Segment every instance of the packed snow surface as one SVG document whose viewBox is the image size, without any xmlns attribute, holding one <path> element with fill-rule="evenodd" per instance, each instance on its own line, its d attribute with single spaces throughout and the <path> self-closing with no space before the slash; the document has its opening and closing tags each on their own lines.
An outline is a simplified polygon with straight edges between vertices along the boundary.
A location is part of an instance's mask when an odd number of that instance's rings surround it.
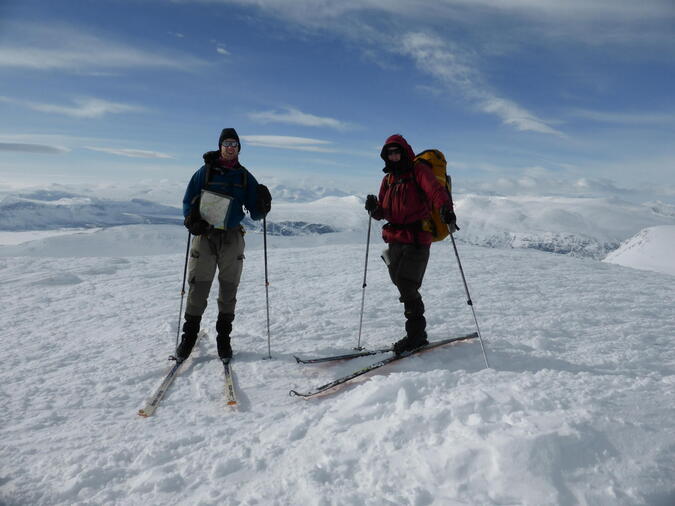
<svg viewBox="0 0 675 506">
<path fill-rule="evenodd" d="M 665 273 L 675 276 L 675 226 L 660 226 L 647 228 L 625 242 L 616 250 L 612 252 L 606 257 L 604 261 L 638 269 L 642 269 Z"/>
<path fill-rule="evenodd" d="M 215 293 L 202 323 L 207 333 L 153 417 L 144 419 L 135 414 L 163 376 L 175 344 L 184 254 L 127 256 L 79 256 L 82 236 L 59 236 L 61 256 L 0 257 L 0 286 L 3 364 L 0 374 L 0 503 L 10 505 L 173 504 L 254 505 L 639 505 L 672 506 L 675 502 L 675 305 L 672 276 L 532 250 L 494 249 L 459 244 L 459 250 L 492 368 L 485 369 L 479 342 L 462 343 L 399 361 L 326 396 L 306 401 L 288 396 L 288 390 L 306 390 L 371 363 L 373 357 L 325 365 L 297 365 L 291 355 L 316 356 L 345 352 L 356 346 L 366 242 L 306 243 L 298 249 L 286 238 L 270 238 L 269 279 L 272 360 L 265 360 L 267 348 L 263 252 L 257 234 L 250 234 L 233 335 L 235 381 L 240 402 L 237 410 L 225 406 L 222 373 L 215 351 Z M 423 289 L 431 340 L 476 330 L 450 243 L 434 244 Z M 384 347 L 403 335 L 403 311 L 379 256 L 382 242 L 374 234 L 370 250 L 362 345 Z M 152 230 L 135 227 L 107 239 L 140 243 Z"/>
</svg>

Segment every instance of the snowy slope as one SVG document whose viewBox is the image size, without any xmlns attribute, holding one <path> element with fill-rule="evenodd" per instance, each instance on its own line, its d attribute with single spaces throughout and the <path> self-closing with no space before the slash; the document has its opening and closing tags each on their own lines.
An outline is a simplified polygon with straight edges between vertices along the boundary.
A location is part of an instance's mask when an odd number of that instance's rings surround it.
<svg viewBox="0 0 675 506">
<path fill-rule="evenodd" d="M 456 210 L 462 231 L 462 240 L 471 244 L 494 247 L 532 248 L 550 252 L 601 259 L 609 252 L 617 248 L 620 243 L 646 227 L 660 225 L 675 225 L 675 207 L 662 203 L 632 204 L 616 198 L 543 197 L 523 196 L 500 197 L 468 194 L 460 196 L 456 204 Z"/>
<path fill-rule="evenodd" d="M 650 270 L 675 276 L 675 226 L 649 227 L 625 242 L 616 250 L 607 255 L 604 261 L 638 269 Z"/>
<path fill-rule="evenodd" d="M 533 251 L 459 246 L 493 369 L 484 370 L 479 343 L 466 343 L 402 361 L 327 397 L 308 401 L 288 397 L 288 389 L 315 386 L 368 363 L 371 359 L 321 366 L 298 366 L 291 354 L 315 355 L 348 350 L 356 344 L 363 268 L 363 243 L 290 248 L 275 237 L 270 246 L 270 302 L 273 361 L 262 360 L 267 353 L 263 260 L 258 241 L 250 240 L 233 336 L 234 368 L 241 405 L 238 411 L 226 409 L 214 338 L 216 309 L 213 297 L 204 319 L 207 336 L 153 418 L 142 419 L 134 415 L 163 372 L 175 338 L 183 255 L 72 258 L 0 257 L 4 366 L 0 371 L 0 503 L 42 505 L 136 504 L 407 505 L 675 505 L 675 295 L 671 277 L 614 265 Z M 432 340 L 474 330 L 452 249 L 447 242 L 434 246 L 423 290 Z M 371 253 L 364 320 L 364 345 L 378 348 L 401 336 L 403 319 L 396 295 L 378 255 Z"/>
</svg>

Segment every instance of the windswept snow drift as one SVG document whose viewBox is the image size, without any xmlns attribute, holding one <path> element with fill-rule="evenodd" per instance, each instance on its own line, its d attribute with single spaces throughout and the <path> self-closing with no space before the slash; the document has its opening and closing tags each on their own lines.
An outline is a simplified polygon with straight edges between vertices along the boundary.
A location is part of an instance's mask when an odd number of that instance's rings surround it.
<svg viewBox="0 0 675 506">
<path fill-rule="evenodd" d="M 622 244 L 619 248 L 608 255 L 604 261 L 638 269 L 650 270 L 675 276 L 675 226 L 648 227 Z"/>
<path fill-rule="evenodd" d="M 319 385 L 372 361 L 372 357 L 337 364 L 297 366 L 291 354 L 318 355 L 346 351 L 356 345 L 364 256 L 363 243 L 287 248 L 272 240 L 269 262 L 272 361 L 262 360 L 267 354 L 263 255 L 251 237 L 233 332 L 234 368 L 240 404 L 238 411 L 226 407 L 214 339 L 217 308 L 213 296 L 203 322 L 210 335 L 201 343 L 152 419 L 140 419 L 135 413 L 163 374 L 175 340 L 183 255 L 72 258 L 0 257 L 3 341 L 0 424 L 0 503 L 9 505 L 162 504 L 246 504 L 557 505 L 667 506 L 675 503 L 675 323 L 673 282 L 659 274 L 539 252 L 460 246 L 460 253 L 493 369 L 484 369 L 479 342 L 465 343 L 405 359 L 324 398 L 307 401 L 289 397 L 288 390 Z M 450 244 L 434 244 L 423 290 L 431 340 L 473 331 L 474 325 Z M 383 265 L 374 253 L 369 264 L 362 345 L 381 347 L 402 336 L 403 314 Z"/>
</svg>

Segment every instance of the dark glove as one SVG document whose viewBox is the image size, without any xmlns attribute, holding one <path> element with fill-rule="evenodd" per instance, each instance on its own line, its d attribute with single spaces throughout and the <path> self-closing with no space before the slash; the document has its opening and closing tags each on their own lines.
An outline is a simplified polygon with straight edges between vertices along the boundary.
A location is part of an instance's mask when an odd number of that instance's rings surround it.
<svg viewBox="0 0 675 506">
<path fill-rule="evenodd" d="M 370 214 L 377 209 L 378 205 L 378 200 L 376 196 L 371 194 L 367 195 L 366 199 L 365 206 L 366 211 Z"/>
<path fill-rule="evenodd" d="M 185 227 L 189 230 L 192 235 L 197 236 L 203 234 L 209 230 L 211 226 L 209 223 L 202 219 L 198 211 L 193 211 L 185 218 L 184 223 Z"/>
<path fill-rule="evenodd" d="M 266 215 L 270 212 L 271 208 L 271 204 L 272 198 L 268 188 L 262 184 L 258 184 L 257 191 L 257 207 L 259 211 Z"/>
<path fill-rule="evenodd" d="M 452 207 L 448 205 L 443 205 L 440 211 L 441 220 L 452 228 L 456 227 L 456 221 L 457 219 Z"/>
</svg>

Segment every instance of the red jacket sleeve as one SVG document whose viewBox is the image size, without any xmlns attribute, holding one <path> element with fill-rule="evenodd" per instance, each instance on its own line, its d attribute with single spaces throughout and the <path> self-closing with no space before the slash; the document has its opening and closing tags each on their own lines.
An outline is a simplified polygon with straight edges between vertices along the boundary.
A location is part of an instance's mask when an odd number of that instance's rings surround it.
<svg viewBox="0 0 675 506">
<path fill-rule="evenodd" d="M 417 182 L 433 205 L 435 209 L 441 209 L 442 205 L 449 204 L 452 209 L 453 203 L 449 193 L 445 187 L 441 184 L 433 173 L 430 167 L 424 163 L 417 163 L 414 168 L 415 176 Z"/>
<path fill-rule="evenodd" d="M 382 181 L 381 184 L 378 196 L 378 207 L 372 213 L 372 217 L 377 220 L 380 220 L 384 218 L 384 213 L 382 207 L 384 197 L 386 190 L 386 186 L 385 184 L 387 176 L 385 176 Z"/>
</svg>

